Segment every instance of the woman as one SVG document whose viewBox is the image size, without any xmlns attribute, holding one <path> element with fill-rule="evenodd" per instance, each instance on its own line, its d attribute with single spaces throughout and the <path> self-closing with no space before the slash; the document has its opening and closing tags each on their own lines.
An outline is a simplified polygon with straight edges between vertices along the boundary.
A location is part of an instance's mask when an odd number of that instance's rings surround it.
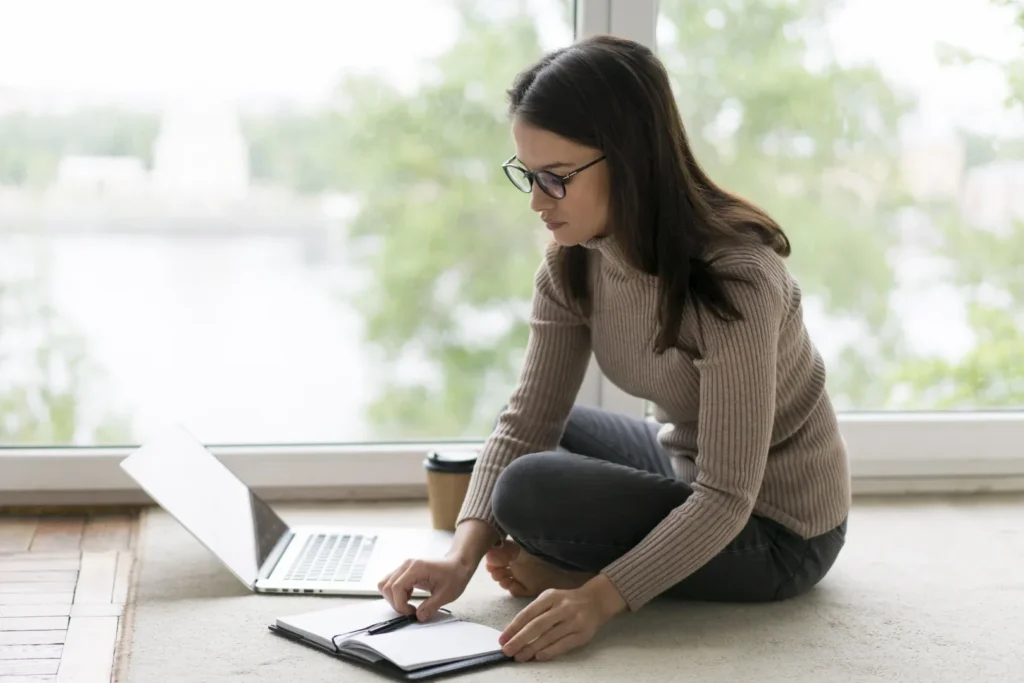
<svg viewBox="0 0 1024 683">
<path fill-rule="evenodd" d="M 664 68 L 648 48 L 622 39 L 598 36 L 550 54 L 518 76 L 509 93 L 515 155 L 503 168 L 516 187 L 531 194 L 531 206 L 555 238 L 536 274 L 529 343 L 520 381 L 478 460 L 449 554 L 442 560 L 408 560 L 380 582 L 381 594 L 400 612 L 411 614 L 410 591 L 418 585 L 432 594 L 417 610 L 421 620 L 461 595 L 482 558 L 493 578 L 514 596 L 537 597 L 507 626 L 499 641 L 516 660 L 549 659 L 584 644 L 617 613 L 637 610 L 658 595 L 705 601 L 774 601 L 804 593 L 824 577 L 843 546 L 851 495 L 847 457 L 825 383 L 825 369 L 803 323 L 800 289 L 783 264 L 791 247 L 779 226 L 760 209 L 716 186 L 693 159 Z M 657 424 L 572 405 L 592 353 L 615 385 L 656 405 Z"/>
</svg>

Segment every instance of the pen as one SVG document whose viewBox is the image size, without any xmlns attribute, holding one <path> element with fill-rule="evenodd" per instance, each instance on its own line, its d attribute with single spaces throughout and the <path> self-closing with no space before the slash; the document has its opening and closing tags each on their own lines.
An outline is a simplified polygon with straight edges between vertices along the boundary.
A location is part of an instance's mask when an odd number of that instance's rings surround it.
<svg viewBox="0 0 1024 683">
<path fill-rule="evenodd" d="M 367 630 L 367 635 L 376 635 L 390 632 L 401 628 L 411 623 L 417 622 L 417 618 L 415 613 L 408 615 L 403 615 L 374 626 Z"/>
</svg>

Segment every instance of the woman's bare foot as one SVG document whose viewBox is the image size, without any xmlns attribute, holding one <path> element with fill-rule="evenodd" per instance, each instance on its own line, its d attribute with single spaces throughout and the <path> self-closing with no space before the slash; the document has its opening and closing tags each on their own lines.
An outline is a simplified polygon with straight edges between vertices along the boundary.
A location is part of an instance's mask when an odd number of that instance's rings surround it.
<svg viewBox="0 0 1024 683">
<path fill-rule="evenodd" d="M 567 571 L 549 564 L 524 551 L 513 541 L 505 541 L 502 545 L 489 551 L 484 564 L 494 580 L 513 596 L 526 598 L 535 597 L 545 590 L 552 588 L 559 589 L 570 589 L 580 587 L 594 575 L 589 573 Z"/>
</svg>

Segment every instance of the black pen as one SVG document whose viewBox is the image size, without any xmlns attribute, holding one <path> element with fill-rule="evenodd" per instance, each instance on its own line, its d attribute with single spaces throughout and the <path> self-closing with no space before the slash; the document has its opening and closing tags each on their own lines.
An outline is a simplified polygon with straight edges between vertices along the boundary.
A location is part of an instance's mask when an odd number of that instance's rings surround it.
<svg viewBox="0 0 1024 683">
<path fill-rule="evenodd" d="M 401 628 L 407 625 L 418 621 L 416 614 L 413 613 L 409 615 L 403 615 L 377 625 L 367 630 L 367 635 L 376 635 L 390 632 Z"/>
</svg>

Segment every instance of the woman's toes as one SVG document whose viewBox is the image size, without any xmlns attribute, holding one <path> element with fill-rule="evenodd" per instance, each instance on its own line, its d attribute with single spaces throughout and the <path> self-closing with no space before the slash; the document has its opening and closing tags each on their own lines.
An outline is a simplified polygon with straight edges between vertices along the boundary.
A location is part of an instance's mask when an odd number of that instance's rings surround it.
<svg viewBox="0 0 1024 683">
<path fill-rule="evenodd" d="M 486 561 L 487 565 L 502 566 L 507 566 L 518 556 L 521 549 L 514 541 L 504 541 L 501 546 L 491 549 L 487 552 Z"/>
<path fill-rule="evenodd" d="M 513 597 L 520 598 L 524 598 L 535 597 L 534 593 L 528 590 L 519 582 L 515 580 L 512 580 L 509 586 L 503 586 Z"/>
<path fill-rule="evenodd" d="M 500 581 L 504 579 L 509 579 L 513 578 L 511 570 L 507 567 L 501 567 L 489 570 L 491 577 L 496 581 Z"/>
</svg>

